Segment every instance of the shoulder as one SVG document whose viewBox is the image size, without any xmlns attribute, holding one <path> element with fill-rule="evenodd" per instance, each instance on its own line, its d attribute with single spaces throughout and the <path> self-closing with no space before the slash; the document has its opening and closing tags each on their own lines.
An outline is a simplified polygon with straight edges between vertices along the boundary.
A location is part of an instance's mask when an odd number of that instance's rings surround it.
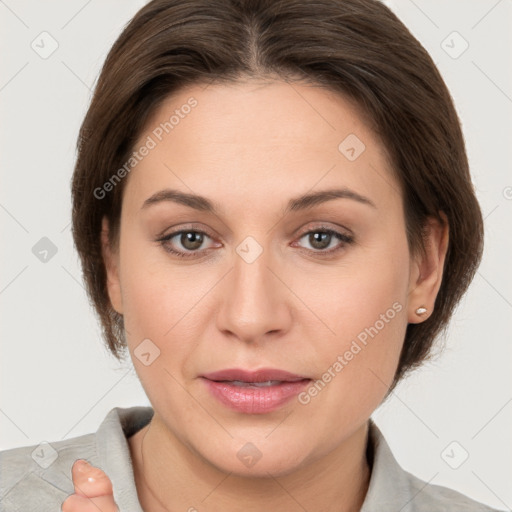
<svg viewBox="0 0 512 512">
<path fill-rule="evenodd" d="M 114 495 L 120 508 L 140 512 L 132 469 L 130 452 L 127 438 L 149 423 L 153 415 L 153 408 L 137 406 L 128 408 L 114 407 L 106 416 L 96 432 L 60 441 L 27 446 L 0 451 L 0 512 L 10 512 L 40 510 L 61 510 L 62 503 L 74 490 L 71 470 L 76 459 L 85 459 L 93 465 L 102 469 L 110 478 L 114 487 Z"/>
<path fill-rule="evenodd" d="M 74 462 L 80 458 L 86 459 L 94 465 L 97 461 L 97 455 L 95 434 L 89 434 L 55 442 L 43 442 L 37 445 L 26 446 L 0 451 L 0 509 L 4 512 L 12 512 L 20 510 L 48 510 L 53 509 L 60 510 L 60 506 L 67 496 L 73 493 L 74 489 L 71 476 L 71 469 Z"/>
<path fill-rule="evenodd" d="M 497 510 L 477 501 L 476 501 L 457 491 L 440 485 L 430 484 L 422 480 L 408 472 L 404 471 L 407 480 L 410 488 L 410 494 L 415 502 L 414 506 L 411 510 L 418 512 L 432 512 L 436 511 L 453 512 L 498 512 Z"/>
<path fill-rule="evenodd" d="M 373 465 L 367 494 L 361 511 L 365 512 L 421 512 L 499 512 L 497 510 L 476 501 L 455 490 L 439 485 L 432 484 L 424 481 L 402 468 L 394 457 L 382 433 L 375 423 L 371 420 L 369 431 L 369 440 L 368 449 Z"/>
</svg>

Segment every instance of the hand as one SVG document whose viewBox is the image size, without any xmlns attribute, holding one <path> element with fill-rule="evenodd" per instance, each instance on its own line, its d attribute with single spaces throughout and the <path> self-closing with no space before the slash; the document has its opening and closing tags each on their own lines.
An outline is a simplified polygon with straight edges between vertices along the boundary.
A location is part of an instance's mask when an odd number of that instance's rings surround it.
<svg viewBox="0 0 512 512">
<path fill-rule="evenodd" d="M 75 492 L 66 498 L 61 507 L 62 512 L 98 512 L 99 509 L 103 512 L 120 512 L 114 500 L 112 483 L 108 477 L 102 470 L 91 465 L 82 459 L 78 459 L 73 465 L 72 470 L 72 476 Z"/>
</svg>

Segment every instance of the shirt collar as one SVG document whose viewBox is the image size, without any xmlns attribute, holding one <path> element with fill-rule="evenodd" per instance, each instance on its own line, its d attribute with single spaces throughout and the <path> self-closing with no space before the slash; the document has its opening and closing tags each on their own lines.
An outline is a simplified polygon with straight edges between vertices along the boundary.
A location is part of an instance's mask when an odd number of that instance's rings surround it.
<svg viewBox="0 0 512 512">
<path fill-rule="evenodd" d="M 368 444 L 373 456 L 370 480 L 366 496 L 360 512 L 408 512 L 413 510 L 412 501 L 415 496 L 410 487 L 409 473 L 403 470 L 394 457 L 382 433 L 372 419 L 369 419 L 369 429 Z"/>
</svg>

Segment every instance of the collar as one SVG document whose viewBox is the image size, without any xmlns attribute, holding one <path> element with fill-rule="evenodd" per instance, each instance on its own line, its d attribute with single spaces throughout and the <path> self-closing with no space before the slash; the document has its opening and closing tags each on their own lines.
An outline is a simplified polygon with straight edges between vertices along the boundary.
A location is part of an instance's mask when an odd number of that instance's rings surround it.
<svg viewBox="0 0 512 512">
<path fill-rule="evenodd" d="M 112 479 L 115 500 L 121 510 L 130 510 L 134 512 L 142 512 L 138 499 L 127 438 L 148 424 L 153 416 L 154 410 L 150 407 L 137 406 L 128 408 L 115 407 L 108 414 L 98 429 L 96 440 L 100 466 Z M 382 433 L 371 418 L 369 421 L 367 454 L 371 463 L 371 474 L 368 490 L 360 512 L 413 512 L 416 508 L 414 499 L 427 484 L 402 469 L 394 457 Z"/>
</svg>

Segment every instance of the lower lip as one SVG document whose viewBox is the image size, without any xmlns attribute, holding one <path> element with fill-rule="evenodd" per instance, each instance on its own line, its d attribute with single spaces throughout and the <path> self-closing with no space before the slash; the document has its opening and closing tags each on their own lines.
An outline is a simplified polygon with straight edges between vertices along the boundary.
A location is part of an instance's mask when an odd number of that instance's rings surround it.
<svg viewBox="0 0 512 512">
<path fill-rule="evenodd" d="M 283 382 L 276 385 L 261 387 L 245 387 L 234 385 L 228 382 L 219 382 L 203 379 L 211 393 L 224 405 L 239 412 L 250 414 L 259 414 L 268 413 L 277 410 L 299 393 L 311 382 L 310 379 L 306 379 L 294 382 Z"/>
</svg>

